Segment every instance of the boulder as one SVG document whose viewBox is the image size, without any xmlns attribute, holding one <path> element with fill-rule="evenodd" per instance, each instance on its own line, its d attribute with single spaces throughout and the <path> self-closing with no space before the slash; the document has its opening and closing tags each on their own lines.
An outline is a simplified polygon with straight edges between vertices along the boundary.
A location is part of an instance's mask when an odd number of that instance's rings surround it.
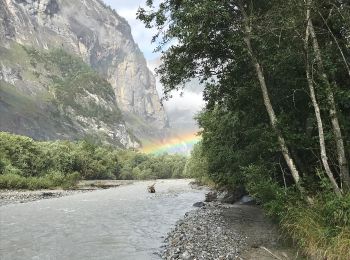
<svg viewBox="0 0 350 260">
<path fill-rule="evenodd" d="M 217 192 L 212 191 L 208 193 L 205 195 L 205 202 L 209 202 L 216 201 L 217 199 Z"/>
<path fill-rule="evenodd" d="M 192 205 L 195 207 L 201 207 L 205 206 L 205 203 L 203 202 L 197 202 Z"/>
<path fill-rule="evenodd" d="M 242 196 L 240 200 L 239 199 L 238 204 L 243 205 L 255 205 L 257 204 L 255 199 L 248 195 L 243 195 L 245 196 Z"/>
</svg>

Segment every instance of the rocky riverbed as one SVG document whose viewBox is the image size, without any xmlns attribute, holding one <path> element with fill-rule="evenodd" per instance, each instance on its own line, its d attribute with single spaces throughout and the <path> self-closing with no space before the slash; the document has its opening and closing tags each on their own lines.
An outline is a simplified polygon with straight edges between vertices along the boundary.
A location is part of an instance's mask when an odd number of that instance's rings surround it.
<svg viewBox="0 0 350 260">
<path fill-rule="evenodd" d="M 218 202 L 210 202 L 197 210 L 187 213 L 183 219 L 179 221 L 176 226 L 168 235 L 165 241 L 166 243 L 161 253 L 162 258 L 168 260 L 176 259 L 187 260 L 210 260 L 233 259 L 254 259 L 258 260 L 279 259 L 298 259 L 297 253 L 291 249 L 282 244 L 281 237 L 275 224 L 265 217 L 261 209 L 257 206 L 252 205 L 226 204 Z"/>
<path fill-rule="evenodd" d="M 116 180 L 92 180 L 90 181 L 80 181 L 77 185 L 76 189 L 66 190 L 37 190 L 33 191 L 29 190 L 0 190 L 0 206 L 2 206 L 10 204 L 25 203 L 39 200 L 57 198 L 76 194 L 94 191 L 95 190 L 106 189 L 118 187 L 122 185 L 126 185 L 134 183 L 132 181 Z"/>
<path fill-rule="evenodd" d="M 0 206 L 2 206 L 10 204 L 25 203 L 39 200 L 57 198 L 65 196 L 67 196 L 79 193 L 88 192 L 92 190 L 48 190 L 26 191 L 19 191 L 5 190 L 1 190 L 0 193 Z"/>
</svg>

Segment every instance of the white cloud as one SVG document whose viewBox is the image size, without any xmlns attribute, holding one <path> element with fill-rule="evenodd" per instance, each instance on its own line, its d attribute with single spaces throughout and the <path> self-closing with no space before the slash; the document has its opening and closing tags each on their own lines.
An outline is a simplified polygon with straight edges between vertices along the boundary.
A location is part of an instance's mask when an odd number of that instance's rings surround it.
<svg viewBox="0 0 350 260">
<path fill-rule="evenodd" d="M 145 0 L 127 0 L 129 1 L 121 0 L 104 0 L 106 3 L 116 10 L 119 15 L 123 17 L 127 20 L 131 27 L 133 37 L 136 43 L 137 43 L 147 59 L 153 59 L 159 56 L 159 54 L 153 52 L 156 46 L 157 45 L 151 44 L 152 37 L 157 32 L 153 29 L 146 29 L 143 23 L 136 18 L 136 14 L 139 7 L 145 6 Z"/>
</svg>

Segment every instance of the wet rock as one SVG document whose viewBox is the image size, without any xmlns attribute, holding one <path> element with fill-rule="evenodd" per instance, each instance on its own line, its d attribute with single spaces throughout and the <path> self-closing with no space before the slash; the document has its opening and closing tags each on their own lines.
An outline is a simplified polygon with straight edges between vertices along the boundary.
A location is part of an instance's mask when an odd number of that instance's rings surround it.
<svg viewBox="0 0 350 260">
<path fill-rule="evenodd" d="M 54 196 L 54 193 L 52 192 L 43 192 L 42 195 L 44 197 L 49 197 Z"/>
<path fill-rule="evenodd" d="M 246 195 L 244 196 L 239 200 L 238 204 L 243 205 L 256 205 L 256 200 L 250 196 Z"/>
<path fill-rule="evenodd" d="M 197 202 L 192 205 L 195 207 L 201 207 L 205 206 L 205 203 L 203 202 Z"/>
<path fill-rule="evenodd" d="M 225 191 L 220 193 L 219 193 L 217 198 L 217 202 L 218 201 L 222 203 L 227 203 L 232 204 L 236 202 L 237 200 L 237 199 L 236 195 L 231 192 Z"/>
<path fill-rule="evenodd" d="M 245 191 L 244 187 L 236 187 L 235 190 L 232 191 L 226 190 L 219 192 L 218 193 L 217 197 L 217 201 L 223 203 L 227 203 L 231 204 L 235 203 L 241 199 L 239 198 L 241 198 L 247 194 L 246 189 Z"/>
</svg>

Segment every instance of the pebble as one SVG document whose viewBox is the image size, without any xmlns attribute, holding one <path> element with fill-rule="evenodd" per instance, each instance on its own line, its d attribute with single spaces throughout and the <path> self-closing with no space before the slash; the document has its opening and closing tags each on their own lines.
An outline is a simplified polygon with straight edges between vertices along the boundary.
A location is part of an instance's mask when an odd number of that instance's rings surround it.
<svg viewBox="0 0 350 260">
<path fill-rule="evenodd" d="M 165 240 L 165 246 L 161 254 L 163 259 L 170 260 L 176 259 L 185 260 L 216 260 L 239 259 L 239 254 L 238 252 L 246 246 L 245 241 L 246 237 L 235 231 L 230 223 L 227 223 L 221 215 L 224 209 L 231 206 L 222 204 L 218 202 L 206 203 L 206 207 L 199 208 L 196 210 L 186 213 L 183 219 L 178 222 L 173 230 L 170 232 Z"/>
<path fill-rule="evenodd" d="M 61 190 L 43 191 L 45 190 L 39 191 L 19 191 L 5 190 L 1 190 L 0 193 L 0 206 L 8 205 L 11 204 L 24 203 L 45 199 L 49 199 L 62 197 L 84 192 L 88 192 L 92 190 Z"/>
</svg>

